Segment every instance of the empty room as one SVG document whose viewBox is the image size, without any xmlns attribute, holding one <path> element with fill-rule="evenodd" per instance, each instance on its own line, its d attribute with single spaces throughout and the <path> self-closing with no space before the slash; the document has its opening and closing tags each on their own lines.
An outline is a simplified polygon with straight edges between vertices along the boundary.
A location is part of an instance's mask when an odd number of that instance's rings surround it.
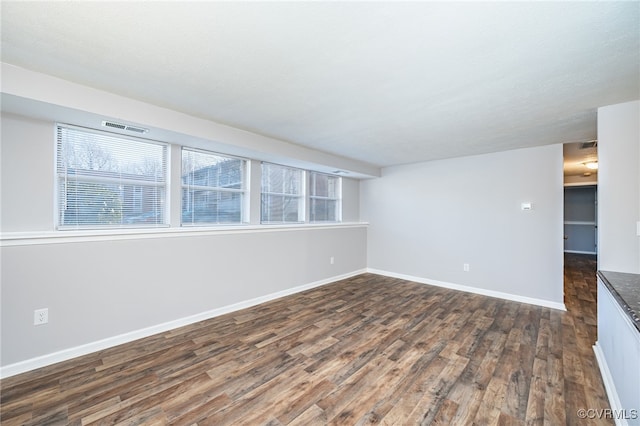
<svg viewBox="0 0 640 426">
<path fill-rule="evenodd" d="M 561 425 L 640 425 L 640 2 L 41 2 L 1 1 L 0 290 L 0 421 L 1 425 L 318 425 L 332 424 Z"/>
</svg>

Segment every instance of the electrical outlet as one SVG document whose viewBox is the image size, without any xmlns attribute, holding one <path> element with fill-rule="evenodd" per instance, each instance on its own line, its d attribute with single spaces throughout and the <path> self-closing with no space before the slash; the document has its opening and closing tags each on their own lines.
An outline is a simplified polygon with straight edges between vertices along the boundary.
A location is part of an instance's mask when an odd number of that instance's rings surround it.
<svg viewBox="0 0 640 426">
<path fill-rule="evenodd" d="M 34 325 L 40 325 L 48 323 L 48 308 L 44 308 L 42 309 L 38 309 L 34 311 Z"/>
<path fill-rule="evenodd" d="M 470 268 L 469 264 L 468 263 L 464 263 L 466 264 L 463 264 L 463 271 L 468 272 L 469 272 Z"/>
</svg>

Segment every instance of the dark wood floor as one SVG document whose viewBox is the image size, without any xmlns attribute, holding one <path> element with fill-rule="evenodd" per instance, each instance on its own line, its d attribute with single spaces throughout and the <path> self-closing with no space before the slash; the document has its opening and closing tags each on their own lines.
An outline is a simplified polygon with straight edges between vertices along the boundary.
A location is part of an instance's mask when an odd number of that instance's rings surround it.
<svg viewBox="0 0 640 426">
<path fill-rule="evenodd" d="M 89 424 L 178 424 L 182 425 L 263 424 L 455 424 L 459 425 L 584 424 L 576 410 L 609 408 L 591 345 L 596 341 L 595 262 L 584 256 L 570 255 L 566 257 L 566 312 L 367 274 L 69 361 L 1 381 L 2 425 Z M 594 419 L 590 424 L 609 424 Z"/>
</svg>

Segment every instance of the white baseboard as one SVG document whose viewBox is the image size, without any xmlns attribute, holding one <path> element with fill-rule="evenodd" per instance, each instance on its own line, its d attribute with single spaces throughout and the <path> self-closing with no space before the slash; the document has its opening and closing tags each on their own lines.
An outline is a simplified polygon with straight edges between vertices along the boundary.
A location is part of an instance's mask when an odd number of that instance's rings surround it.
<svg viewBox="0 0 640 426">
<path fill-rule="evenodd" d="M 619 412 L 623 411 L 622 406 L 615 387 L 611 373 L 606 362 L 606 359 L 600 345 L 596 342 L 593 348 L 597 362 L 599 367 L 609 402 L 610 405 L 613 412 Z M 620 419 L 614 416 L 614 419 L 617 426 L 627 426 L 628 422 L 624 418 Z"/>
<path fill-rule="evenodd" d="M 445 288 L 472 293 L 513 301 L 546 307 L 559 310 L 566 311 L 565 304 L 551 301 L 506 293 L 474 287 L 440 281 L 380 270 L 367 268 L 367 272 L 380 275 L 392 277 Z"/>
<path fill-rule="evenodd" d="M 597 255 L 597 253 L 595 252 L 586 251 L 568 250 L 564 250 L 564 253 L 579 254 Z"/>
<path fill-rule="evenodd" d="M 0 367 L 0 379 L 26 372 L 85 355 L 156 334 L 243 309 L 286 296 L 355 276 L 367 272 L 362 269 L 284 290 L 211 310 L 164 323 L 81 345 L 16 363 Z"/>
</svg>

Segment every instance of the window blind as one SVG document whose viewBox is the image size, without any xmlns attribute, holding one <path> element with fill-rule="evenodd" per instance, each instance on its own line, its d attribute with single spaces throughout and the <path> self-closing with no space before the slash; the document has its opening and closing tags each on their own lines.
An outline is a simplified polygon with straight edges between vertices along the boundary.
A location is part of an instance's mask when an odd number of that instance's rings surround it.
<svg viewBox="0 0 640 426">
<path fill-rule="evenodd" d="M 57 125 L 57 187 L 58 225 L 60 229 L 94 228 L 105 227 L 129 227 L 162 226 L 167 225 L 166 208 L 167 176 L 167 145 L 136 138 L 132 138 L 110 133 L 61 125 Z"/>
<path fill-rule="evenodd" d="M 226 224 L 241 223 L 243 219 L 243 210 L 245 191 L 246 160 L 228 157 L 213 153 L 183 148 L 182 153 L 182 225 L 213 224 Z"/>
<path fill-rule="evenodd" d="M 303 170 L 267 163 L 262 163 L 261 198 L 261 223 L 281 223 L 304 222 L 304 174 Z"/>
<path fill-rule="evenodd" d="M 337 222 L 341 220 L 341 177 L 315 172 L 309 172 L 309 197 L 310 203 L 309 208 L 310 222 Z"/>
</svg>

